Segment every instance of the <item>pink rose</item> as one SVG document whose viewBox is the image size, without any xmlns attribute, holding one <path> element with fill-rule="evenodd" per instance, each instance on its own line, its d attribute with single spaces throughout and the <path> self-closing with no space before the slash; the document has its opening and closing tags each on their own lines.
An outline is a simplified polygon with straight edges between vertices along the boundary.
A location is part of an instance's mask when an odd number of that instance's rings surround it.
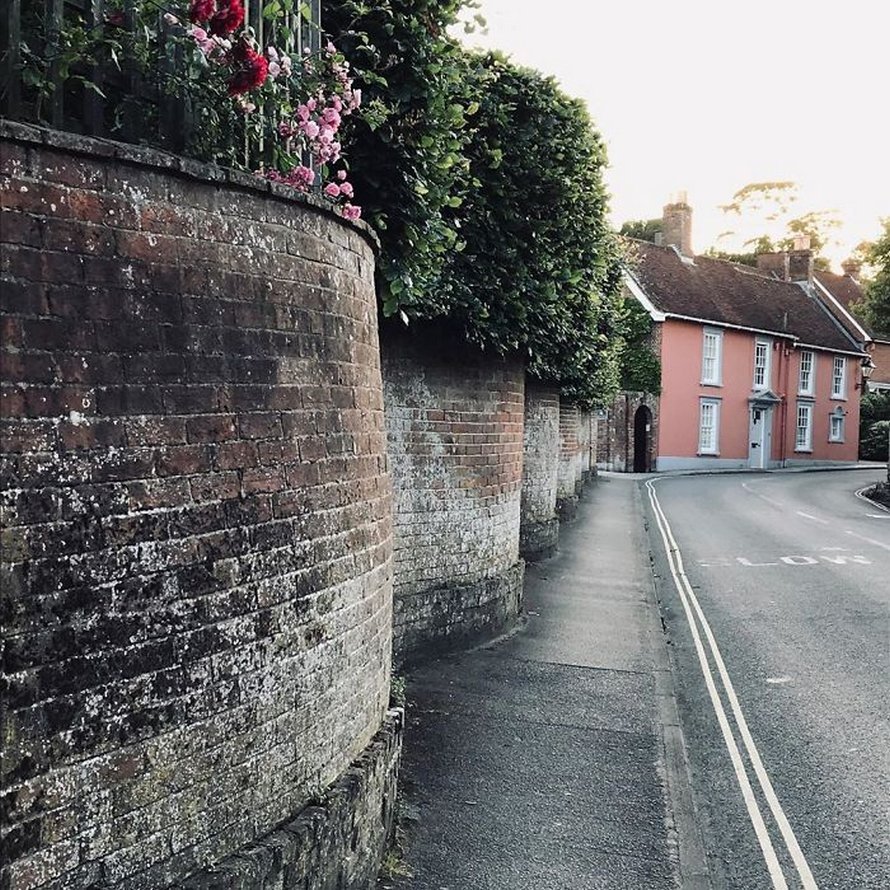
<svg viewBox="0 0 890 890">
<path fill-rule="evenodd" d="M 326 196 L 333 199 L 339 197 L 342 188 L 335 183 L 330 183 L 325 186 L 323 191 Z"/>
</svg>

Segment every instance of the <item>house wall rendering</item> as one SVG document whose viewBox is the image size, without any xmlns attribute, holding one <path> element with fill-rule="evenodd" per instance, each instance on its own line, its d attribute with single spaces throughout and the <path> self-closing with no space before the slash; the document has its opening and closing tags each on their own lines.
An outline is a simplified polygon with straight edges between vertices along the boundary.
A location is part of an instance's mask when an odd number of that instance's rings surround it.
<svg viewBox="0 0 890 890">
<path fill-rule="evenodd" d="M 662 325 L 662 389 L 656 470 L 717 468 L 724 469 L 758 467 L 756 449 L 752 449 L 752 407 L 759 405 L 769 429 L 761 443 L 767 452 L 762 468 L 856 460 L 859 411 L 859 360 L 855 356 L 796 346 L 790 338 L 668 318 Z M 801 378 L 801 361 L 808 370 Z M 755 355 L 759 369 L 755 376 Z"/>
</svg>

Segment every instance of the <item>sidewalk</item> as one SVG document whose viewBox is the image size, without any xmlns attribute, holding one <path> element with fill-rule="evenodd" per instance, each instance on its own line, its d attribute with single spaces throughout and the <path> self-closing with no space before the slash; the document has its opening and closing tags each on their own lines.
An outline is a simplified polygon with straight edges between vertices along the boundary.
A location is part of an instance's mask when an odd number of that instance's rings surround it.
<svg viewBox="0 0 890 890">
<path fill-rule="evenodd" d="M 527 569 L 525 606 L 528 624 L 512 636 L 486 648 L 445 658 L 411 674 L 408 687 L 408 726 L 402 776 L 406 821 L 405 863 L 414 877 L 385 880 L 381 886 L 430 890 L 655 890 L 662 888 L 706 888 L 703 859 L 693 819 L 666 650 L 653 593 L 639 491 L 631 477 L 606 476 L 591 486 L 582 498 L 576 521 L 561 528 L 560 553 L 549 561 Z"/>
</svg>

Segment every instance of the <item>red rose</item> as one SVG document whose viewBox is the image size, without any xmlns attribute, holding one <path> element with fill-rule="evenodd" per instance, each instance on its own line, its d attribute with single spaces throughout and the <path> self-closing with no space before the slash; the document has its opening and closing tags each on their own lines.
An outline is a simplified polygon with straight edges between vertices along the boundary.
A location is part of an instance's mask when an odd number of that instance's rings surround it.
<svg viewBox="0 0 890 890">
<path fill-rule="evenodd" d="M 234 47 L 229 57 L 234 69 L 233 75 L 229 83 L 228 90 L 229 95 L 234 97 L 245 93 L 262 86 L 268 75 L 268 62 L 266 58 L 257 52 L 245 41 L 241 40 Z"/>
<path fill-rule="evenodd" d="M 223 2 L 212 17 L 210 21 L 209 31 L 213 35 L 224 37 L 241 28 L 244 22 L 245 14 L 241 0 L 228 0 L 228 2 Z"/>
<path fill-rule="evenodd" d="M 189 18 L 191 22 L 197 24 L 205 22 L 215 15 L 216 11 L 216 0 L 192 0 L 189 13 Z"/>
</svg>

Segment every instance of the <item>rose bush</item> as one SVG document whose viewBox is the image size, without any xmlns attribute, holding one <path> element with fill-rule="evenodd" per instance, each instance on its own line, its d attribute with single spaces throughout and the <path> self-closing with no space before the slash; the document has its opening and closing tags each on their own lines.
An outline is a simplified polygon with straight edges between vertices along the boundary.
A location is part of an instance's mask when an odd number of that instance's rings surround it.
<svg viewBox="0 0 890 890">
<path fill-rule="evenodd" d="M 305 192 L 315 187 L 349 219 L 360 217 L 339 135 L 347 118 L 361 106 L 361 92 L 353 88 L 349 64 L 330 41 L 322 42 L 316 26 L 288 0 L 266 4 L 259 29 L 272 39 L 263 47 L 246 21 L 243 0 L 187 0 L 183 4 L 162 6 L 150 0 L 132 7 L 120 0 L 113 0 L 105 5 L 104 17 L 91 25 L 78 11 L 67 11 L 63 29 L 55 30 L 41 18 L 42 3 L 30 5 L 23 18 L 23 81 L 33 97 L 34 116 L 40 121 L 52 95 L 73 83 L 98 92 L 104 100 L 110 134 L 131 141 L 152 143 L 209 161 L 252 171 Z M 174 125 L 162 125 L 172 106 L 179 113 Z"/>
</svg>

